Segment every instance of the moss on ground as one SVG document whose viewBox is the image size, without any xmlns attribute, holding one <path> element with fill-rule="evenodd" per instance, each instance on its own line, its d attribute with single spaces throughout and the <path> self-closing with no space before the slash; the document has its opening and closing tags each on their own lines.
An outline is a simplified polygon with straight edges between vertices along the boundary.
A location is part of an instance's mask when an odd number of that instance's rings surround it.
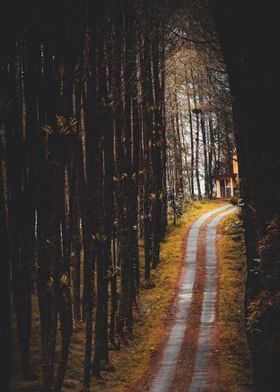
<svg viewBox="0 0 280 392">
<path fill-rule="evenodd" d="M 245 324 L 244 307 L 246 276 L 246 264 L 245 245 L 242 226 L 238 212 L 236 212 L 224 218 L 219 228 L 218 253 L 219 251 L 219 279 L 220 287 L 218 305 L 218 322 L 222 348 L 219 359 L 222 379 L 228 386 L 228 392 L 253 392 L 252 377 L 252 370 L 250 354 L 247 340 Z"/>
</svg>

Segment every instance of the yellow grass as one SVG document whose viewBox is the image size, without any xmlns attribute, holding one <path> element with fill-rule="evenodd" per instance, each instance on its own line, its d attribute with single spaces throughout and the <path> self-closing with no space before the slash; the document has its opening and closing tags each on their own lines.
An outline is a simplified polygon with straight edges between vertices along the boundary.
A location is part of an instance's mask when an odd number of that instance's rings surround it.
<svg viewBox="0 0 280 392">
<path fill-rule="evenodd" d="M 135 339 L 131 341 L 130 345 L 121 349 L 119 352 L 111 352 L 110 359 L 116 371 L 110 373 L 102 373 L 106 380 L 102 381 L 97 381 L 92 378 L 92 390 L 96 392 L 125 392 L 130 384 L 131 385 L 142 377 L 148 368 L 153 354 L 158 347 L 161 341 L 163 329 L 163 324 L 167 310 L 174 292 L 182 258 L 181 249 L 182 240 L 191 224 L 202 214 L 220 206 L 221 202 L 216 200 L 210 201 L 193 202 L 176 226 L 170 225 L 168 231 L 165 241 L 161 247 L 161 253 L 160 264 L 157 270 L 152 272 L 152 281 L 156 287 L 149 289 L 142 289 L 140 297 L 140 314 L 135 314 L 135 324 L 134 329 Z M 81 374 L 83 347 L 81 345 L 81 355 L 77 355 L 78 346 L 75 349 L 75 365 L 80 367 L 79 373 Z M 68 372 L 67 380 L 69 387 L 73 382 L 73 377 L 71 381 Z M 73 389 L 64 388 L 64 392 L 73 391 Z M 73 369 L 74 362 L 72 362 L 70 369 Z M 143 251 L 141 248 L 140 253 L 143 257 Z"/>
<path fill-rule="evenodd" d="M 252 372 L 249 349 L 246 336 L 244 310 L 245 285 L 246 281 L 246 266 L 245 245 L 243 233 L 240 223 L 240 219 L 238 213 L 234 213 L 223 220 L 219 228 L 221 237 L 218 242 L 218 248 L 220 264 L 220 272 L 219 276 L 220 284 L 220 289 L 218 305 L 218 323 L 221 336 L 222 349 L 219 360 L 221 368 L 221 375 L 223 380 L 228 386 L 228 392 L 252 392 Z"/>
</svg>

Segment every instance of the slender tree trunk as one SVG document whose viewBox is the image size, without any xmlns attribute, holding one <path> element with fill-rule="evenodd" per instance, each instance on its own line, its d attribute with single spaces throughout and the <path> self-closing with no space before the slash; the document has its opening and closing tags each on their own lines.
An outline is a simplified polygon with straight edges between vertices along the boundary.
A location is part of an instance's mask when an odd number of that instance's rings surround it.
<svg viewBox="0 0 280 392">
<path fill-rule="evenodd" d="M 204 177 L 205 193 L 205 197 L 208 198 L 210 197 L 209 184 L 209 180 L 208 163 L 207 144 L 206 130 L 205 123 L 205 117 L 204 113 L 201 113 L 200 119 L 202 138 L 203 145 L 204 161 Z"/>
<path fill-rule="evenodd" d="M 1 238 L 0 247 L 0 256 L 2 264 L 1 285 L 1 291 L 2 304 L 1 311 L 2 317 L 0 325 L 0 332 L 2 339 L 1 357 L 0 355 L 1 363 L 6 363 L 6 368 L 1 377 L 0 382 L 0 387 L 2 391 L 10 391 L 11 372 L 10 374 L 11 364 L 11 315 L 10 292 L 10 276 L 9 255 L 8 224 L 6 206 L 4 191 L 4 184 L 5 178 L 2 165 L 3 151 L 4 147 L 2 137 L 0 133 L 0 211 L 0 234 Z M 0 118 L 0 124 L 2 129 L 2 122 Z"/>
<path fill-rule="evenodd" d="M 189 123 L 190 129 L 190 133 L 191 151 L 191 197 L 194 198 L 194 155 L 195 151 L 194 146 L 194 141 L 193 122 L 192 112 L 191 109 L 190 98 L 189 94 L 187 95 L 188 107 Z"/>
<path fill-rule="evenodd" d="M 211 199 L 213 196 L 213 160 L 215 165 L 215 145 L 213 131 L 213 127 L 212 118 L 210 114 L 209 117 L 209 135 L 210 143 L 208 156 L 209 166 L 209 191 Z"/>
</svg>

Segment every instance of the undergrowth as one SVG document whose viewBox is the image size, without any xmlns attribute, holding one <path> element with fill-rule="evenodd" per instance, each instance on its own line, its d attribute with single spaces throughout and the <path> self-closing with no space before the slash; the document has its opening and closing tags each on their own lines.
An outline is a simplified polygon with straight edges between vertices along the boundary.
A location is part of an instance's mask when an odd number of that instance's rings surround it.
<svg viewBox="0 0 280 392">
<path fill-rule="evenodd" d="M 218 243 L 219 259 L 219 285 L 218 316 L 218 323 L 221 340 L 221 350 L 219 359 L 222 381 L 228 385 L 228 392 L 250 392 L 254 391 L 252 383 L 252 370 L 251 359 L 247 339 L 245 323 L 244 306 L 246 278 L 246 265 L 245 244 L 242 226 L 239 215 L 236 212 L 224 218 L 219 228 L 219 239 Z"/>
</svg>

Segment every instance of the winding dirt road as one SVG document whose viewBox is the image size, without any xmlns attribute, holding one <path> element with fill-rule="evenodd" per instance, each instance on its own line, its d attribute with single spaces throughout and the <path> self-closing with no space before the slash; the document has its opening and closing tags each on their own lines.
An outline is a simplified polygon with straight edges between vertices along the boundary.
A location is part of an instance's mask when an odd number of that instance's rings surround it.
<svg viewBox="0 0 280 392">
<path fill-rule="evenodd" d="M 185 264 L 182 274 L 175 306 L 176 307 L 174 320 L 159 363 L 152 378 L 147 378 L 148 382 L 142 389 L 150 392 L 226 392 L 226 387 L 219 381 L 219 367 L 217 359 L 217 353 L 219 349 L 219 342 L 216 323 L 217 273 L 216 237 L 217 225 L 224 216 L 235 210 L 227 204 L 203 215 L 193 223 L 188 235 L 186 246 Z"/>
</svg>

